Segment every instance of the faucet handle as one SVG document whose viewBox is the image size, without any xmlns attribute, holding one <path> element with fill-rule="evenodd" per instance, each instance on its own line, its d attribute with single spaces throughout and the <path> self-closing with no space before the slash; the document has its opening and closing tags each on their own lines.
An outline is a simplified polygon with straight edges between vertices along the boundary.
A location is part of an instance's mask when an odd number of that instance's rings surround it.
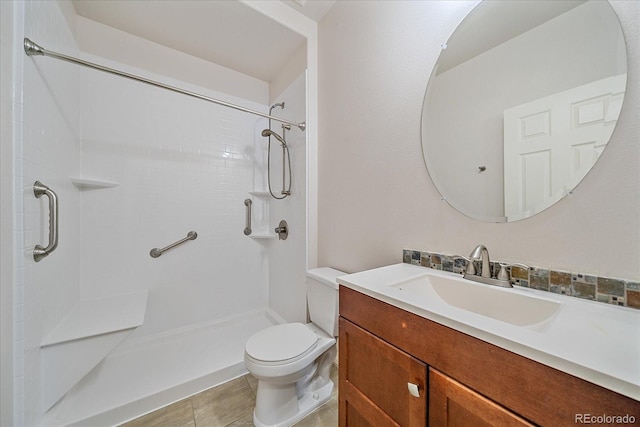
<svg viewBox="0 0 640 427">
<path fill-rule="evenodd" d="M 500 269 L 496 277 L 499 280 L 509 281 L 510 279 L 509 270 L 508 272 L 507 267 L 511 267 L 514 266 L 522 268 L 528 270 L 530 267 L 524 264 L 518 263 L 505 263 L 499 262 Z"/>
<path fill-rule="evenodd" d="M 455 255 L 456 256 L 453 256 L 454 261 L 456 259 L 463 259 L 467 261 L 466 272 L 466 274 L 472 275 L 476 275 L 476 271 L 474 261 L 472 258 L 470 258 L 463 256 L 459 255 Z"/>
</svg>

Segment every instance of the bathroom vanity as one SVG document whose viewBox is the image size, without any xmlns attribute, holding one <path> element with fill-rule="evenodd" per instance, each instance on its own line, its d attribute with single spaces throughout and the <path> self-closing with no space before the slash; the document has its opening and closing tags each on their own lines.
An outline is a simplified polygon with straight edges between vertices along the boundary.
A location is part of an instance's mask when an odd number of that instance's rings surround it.
<svg viewBox="0 0 640 427">
<path fill-rule="evenodd" d="M 340 426 L 393 426 L 572 425 L 597 416 L 628 416 L 640 421 L 639 364 L 637 327 L 640 314 L 631 309 L 603 307 L 623 313 L 620 318 L 612 317 L 597 326 L 603 333 L 590 334 L 590 327 L 583 327 L 581 333 L 567 335 L 567 317 L 574 314 L 573 302 L 559 298 L 559 309 L 539 322 L 525 325 L 511 324 L 508 319 L 498 320 L 452 306 L 425 285 L 416 293 L 410 294 L 411 285 L 437 276 L 451 279 L 450 286 L 454 289 L 459 276 L 443 272 L 425 272 L 425 268 L 405 264 L 385 267 L 338 278 L 340 285 L 339 414 Z M 608 320 L 620 327 L 620 320 L 633 323 L 622 334 L 632 345 L 622 348 L 611 348 L 620 337 L 607 333 Z M 607 347 L 599 354 L 571 360 L 563 352 L 583 353 L 602 345 Z M 578 311 L 589 311 L 595 303 L 578 301 Z M 621 366 L 596 368 L 606 362 Z M 590 338 L 596 343 L 579 344 Z"/>
</svg>

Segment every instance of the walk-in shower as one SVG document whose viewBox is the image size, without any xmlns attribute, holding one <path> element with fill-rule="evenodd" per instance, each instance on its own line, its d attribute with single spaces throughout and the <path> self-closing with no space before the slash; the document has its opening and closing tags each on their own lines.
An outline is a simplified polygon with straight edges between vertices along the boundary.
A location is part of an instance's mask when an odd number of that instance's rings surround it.
<svg viewBox="0 0 640 427">
<path fill-rule="evenodd" d="M 246 373 L 242 355 L 247 337 L 266 327 L 286 321 L 303 321 L 306 317 L 304 294 L 305 232 L 301 225 L 283 245 L 270 244 L 279 236 L 271 232 L 283 216 L 293 225 L 306 223 L 305 69 L 287 75 L 275 94 L 287 107 L 285 120 L 269 111 L 270 83 L 233 70 L 224 70 L 223 79 L 217 79 L 218 66 L 77 16 L 87 34 L 100 33 L 110 40 L 122 38 L 122 49 L 140 62 L 107 55 L 73 32 L 60 9 L 66 5 L 59 2 L 15 2 L 17 21 L 11 48 L 16 74 L 11 105 L 15 115 L 13 186 L 16 224 L 14 250 L 19 259 L 15 283 L 14 361 L 18 369 L 10 374 L 15 385 L 15 425 L 117 425 L 151 410 Z M 276 203 L 267 190 L 267 142 L 260 132 L 273 123 L 273 143 L 290 149 L 294 181 L 283 188 L 297 196 Z M 259 227 L 249 238 L 237 233 L 245 219 L 242 200 L 252 197 Z M 49 199 L 32 190 L 34 181 L 44 182 L 59 195 L 59 208 L 46 206 Z M 32 254 L 36 245 L 56 247 L 56 252 L 37 263 Z M 40 42 L 68 55 L 56 53 L 22 38 L 23 33 Z M 279 188 L 280 153 L 274 145 L 277 184 Z M 185 73 L 164 74 L 166 62 Z M 160 63 L 145 55 L 152 49 L 165 60 Z M 208 76 L 206 84 L 193 75 Z M 66 325 L 79 333 L 66 334 Z"/>
</svg>

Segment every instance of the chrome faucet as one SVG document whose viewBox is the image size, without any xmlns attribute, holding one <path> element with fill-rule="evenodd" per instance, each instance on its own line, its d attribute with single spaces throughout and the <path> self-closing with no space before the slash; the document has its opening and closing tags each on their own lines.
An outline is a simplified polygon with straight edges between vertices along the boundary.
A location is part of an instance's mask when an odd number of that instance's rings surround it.
<svg viewBox="0 0 640 427">
<path fill-rule="evenodd" d="M 490 260 L 489 253 L 487 249 L 484 245 L 480 244 L 470 253 L 469 258 L 471 259 L 471 263 L 474 261 L 482 261 L 481 271 L 480 272 L 482 277 L 491 278 L 491 265 Z"/>
<path fill-rule="evenodd" d="M 506 269 L 503 271 L 501 270 L 499 275 L 495 278 L 492 276 L 490 259 L 488 250 L 484 245 L 480 244 L 474 248 L 474 249 L 469 256 L 466 271 L 463 277 L 467 279 L 482 283 L 504 287 L 512 287 Z M 481 268 L 480 272 L 476 272 L 474 261 L 481 261 Z"/>
</svg>

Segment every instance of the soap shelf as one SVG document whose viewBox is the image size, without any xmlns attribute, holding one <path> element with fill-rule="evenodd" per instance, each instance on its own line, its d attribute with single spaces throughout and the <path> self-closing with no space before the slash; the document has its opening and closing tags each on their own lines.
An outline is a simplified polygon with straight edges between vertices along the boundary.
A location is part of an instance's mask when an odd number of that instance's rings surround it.
<svg viewBox="0 0 640 427">
<path fill-rule="evenodd" d="M 255 190 L 247 192 L 256 199 L 252 201 L 252 208 L 249 212 L 251 213 L 251 223 L 254 223 L 253 232 L 247 236 L 255 240 L 268 240 L 273 239 L 277 236 L 269 231 L 269 207 L 270 193 L 267 191 L 260 191 Z"/>
<path fill-rule="evenodd" d="M 99 189 L 110 188 L 114 187 L 119 186 L 119 183 L 111 181 L 100 179 L 87 178 L 71 177 L 70 180 L 78 189 L 82 190 Z"/>
<path fill-rule="evenodd" d="M 276 235 L 274 234 L 259 233 L 257 234 L 251 234 L 249 237 L 253 239 L 275 239 Z"/>
</svg>

